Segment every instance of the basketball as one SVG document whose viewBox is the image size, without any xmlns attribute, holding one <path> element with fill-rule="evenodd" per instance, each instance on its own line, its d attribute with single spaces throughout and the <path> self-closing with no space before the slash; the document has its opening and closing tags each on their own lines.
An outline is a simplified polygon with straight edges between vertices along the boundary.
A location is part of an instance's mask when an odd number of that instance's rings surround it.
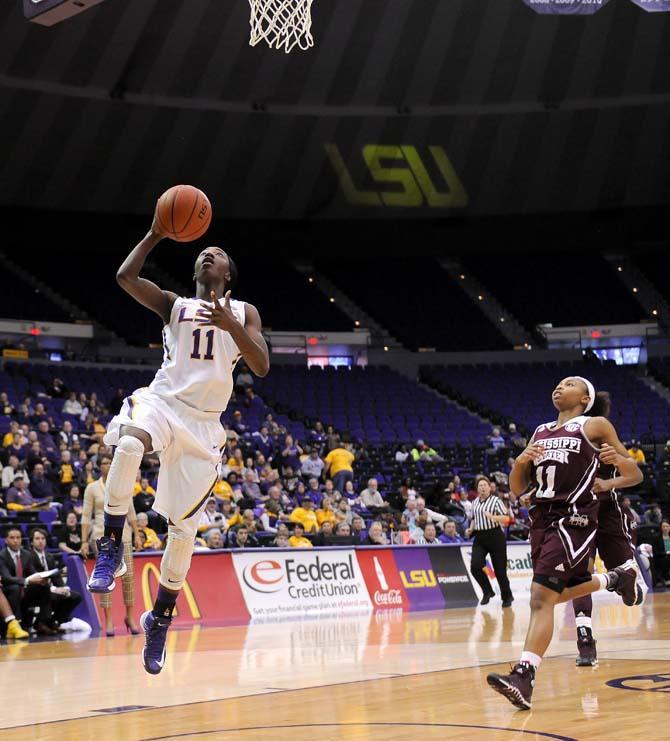
<svg viewBox="0 0 670 741">
<path fill-rule="evenodd" d="M 191 185 L 176 185 L 166 191 L 159 199 L 156 206 L 156 217 L 160 230 L 169 238 L 179 242 L 189 242 L 197 239 L 204 235 L 210 225 L 212 216 L 212 210 L 210 202 L 204 192 Z"/>
</svg>

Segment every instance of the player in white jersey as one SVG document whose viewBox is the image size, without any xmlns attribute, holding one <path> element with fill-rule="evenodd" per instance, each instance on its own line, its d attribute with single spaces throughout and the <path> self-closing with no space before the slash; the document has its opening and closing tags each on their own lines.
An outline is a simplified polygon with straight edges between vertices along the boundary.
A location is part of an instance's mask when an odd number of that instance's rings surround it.
<svg viewBox="0 0 670 741">
<path fill-rule="evenodd" d="M 176 600 L 190 565 L 200 512 L 217 480 L 221 456 L 226 437 L 219 415 L 225 410 L 233 390 L 233 370 L 240 357 L 260 377 L 269 371 L 269 352 L 261 331 L 261 319 L 254 306 L 229 298 L 236 275 L 235 264 L 220 247 L 206 247 L 194 264 L 195 298 L 182 298 L 139 276 L 147 256 L 164 237 L 155 219 L 149 232 L 124 261 L 117 274 L 119 285 L 139 302 L 163 318 L 164 361 L 149 387 L 139 389 L 126 399 L 120 412 L 109 424 L 104 443 L 117 447 L 106 485 L 104 537 L 97 541 L 98 557 L 87 587 L 92 592 L 110 592 L 115 586 L 114 578 L 124 573 L 122 533 L 137 474 L 144 453 L 157 451 L 161 462 L 154 509 L 168 520 L 167 542 L 162 559 L 159 587 L 153 610 L 143 614 L 140 621 L 147 637 L 142 659 L 147 672 L 158 675 L 165 663 L 165 641 Z"/>
</svg>

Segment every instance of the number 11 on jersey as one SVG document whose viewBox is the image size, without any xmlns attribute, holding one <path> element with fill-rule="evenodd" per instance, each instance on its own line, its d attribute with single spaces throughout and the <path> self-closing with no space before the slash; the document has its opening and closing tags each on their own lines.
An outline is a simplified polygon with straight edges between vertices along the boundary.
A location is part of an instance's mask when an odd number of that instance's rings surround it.
<svg viewBox="0 0 670 741">
<path fill-rule="evenodd" d="M 195 359 L 214 360 L 213 351 L 214 333 L 216 329 L 211 329 L 207 331 L 206 336 L 207 345 L 205 355 L 201 356 L 200 351 L 201 333 L 201 329 L 200 328 L 193 330 L 193 348 L 190 358 Z"/>
<path fill-rule="evenodd" d="M 555 494 L 554 486 L 556 471 L 556 465 L 551 465 L 549 466 L 541 466 L 536 468 L 536 476 L 538 484 L 538 488 L 536 494 L 536 498 L 553 498 Z"/>
</svg>

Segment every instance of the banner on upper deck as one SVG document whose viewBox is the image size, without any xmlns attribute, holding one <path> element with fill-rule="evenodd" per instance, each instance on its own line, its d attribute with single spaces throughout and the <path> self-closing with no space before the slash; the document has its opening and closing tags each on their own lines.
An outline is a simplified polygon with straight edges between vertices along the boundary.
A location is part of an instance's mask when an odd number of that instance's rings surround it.
<svg viewBox="0 0 670 741">
<path fill-rule="evenodd" d="M 630 0 L 635 4 L 647 12 L 653 13 L 656 12 L 670 12 L 670 0 Z"/>
<path fill-rule="evenodd" d="M 592 15 L 600 10 L 610 2 L 610 0 L 522 0 L 526 5 L 539 14 L 554 15 Z"/>
</svg>

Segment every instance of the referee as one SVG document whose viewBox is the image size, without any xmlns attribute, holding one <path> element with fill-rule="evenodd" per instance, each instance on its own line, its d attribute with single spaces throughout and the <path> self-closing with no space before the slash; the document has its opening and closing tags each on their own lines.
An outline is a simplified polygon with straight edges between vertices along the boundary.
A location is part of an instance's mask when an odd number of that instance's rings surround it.
<svg viewBox="0 0 670 741">
<path fill-rule="evenodd" d="M 496 578 L 500 587 L 503 607 L 510 607 L 513 597 L 506 571 L 507 561 L 506 538 L 501 525 L 509 523 L 509 515 L 503 502 L 496 496 L 491 494 L 490 479 L 481 476 L 477 484 L 478 497 L 473 501 L 473 521 L 465 533 L 468 538 L 474 534 L 471 561 L 471 574 L 482 589 L 483 595 L 480 604 L 484 605 L 488 603 L 495 593 L 488 577 L 483 570 L 486 562 L 486 556 L 490 554 Z"/>
</svg>

